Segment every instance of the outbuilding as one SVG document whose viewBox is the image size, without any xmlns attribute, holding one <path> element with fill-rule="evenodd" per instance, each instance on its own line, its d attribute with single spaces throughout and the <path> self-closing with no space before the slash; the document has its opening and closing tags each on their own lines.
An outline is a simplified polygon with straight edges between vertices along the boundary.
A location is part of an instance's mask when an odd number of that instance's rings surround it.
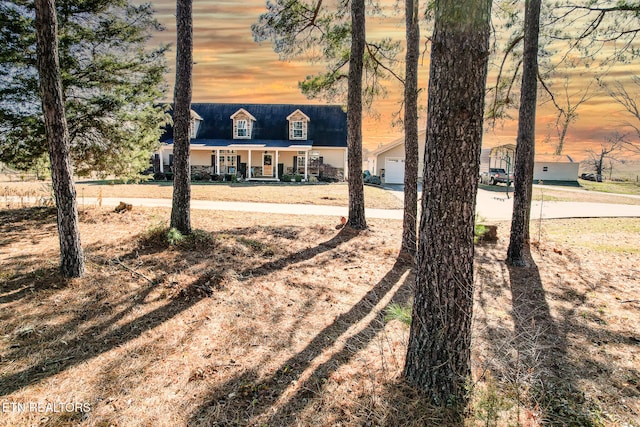
<svg viewBox="0 0 640 427">
<path fill-rule="evenodd" d="M 405 160 L 404 137 L 400 137 L 396 140 L 377 149 L 368 158 L 365 167 L 374 175 L 378 175 L 382 178 L 382 182 L 388 184 L 404 184 L 404 166 Z M 537 154 L 535 157 L 533 183 L 545 182 L 550 183 L 577 183 L 579 163 L 573 161 L 571 157 L 567 155 L 557 156 L 545 154 Z M 480 173 L 488 173 L 490 168 L 501 168 L 510 173 L 514 173 L 516 144 L 504 144 L 497 147 L 481 149 Z M 426 131 L 419 131 L 419 152 L 418 175 L 419 181 L 423 176 L 423 165 L 426 136 Z"/>
</svg>

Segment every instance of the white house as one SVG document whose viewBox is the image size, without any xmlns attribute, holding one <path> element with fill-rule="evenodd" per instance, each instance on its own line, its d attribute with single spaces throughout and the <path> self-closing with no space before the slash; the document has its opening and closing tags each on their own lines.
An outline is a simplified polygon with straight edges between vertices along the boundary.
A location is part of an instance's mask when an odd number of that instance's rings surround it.
<svg viewBox="0 0 640 427">
<path fill-rule="evenodd" d="M 405 156 L 404 140 L 403 136 L 383 146 L 372 152 L 368 157 L 366 168 L 370 171 L 372 175 L 377 175 L 381 177 L 383 183 L 392 184 L 404 184 L 404 178 Z M 423 162 L 426 134 L 426 130 L 418 132 L 419 159 L 418 168 L 418 174 L 420 180 L 423 175 Z"/>
<path fill-rule="evenodd" d="M 347 172 L 347 135 L 346 114 L 340 106 L 330 105 L 248 104 L 193 103 L 191 118 L 190 160 L 192 176 L 234 175 L 249 180 L 275 181 L 286 175 L 300 175 L 306 180 L 313 176 L 321 180 L 344 180 Z M 154 157 L 154 169 L 168 176 L 172 175 L 173 157 L 173 129 L 169 125 L 161 138 L 161 145 Z"/>
</svg>

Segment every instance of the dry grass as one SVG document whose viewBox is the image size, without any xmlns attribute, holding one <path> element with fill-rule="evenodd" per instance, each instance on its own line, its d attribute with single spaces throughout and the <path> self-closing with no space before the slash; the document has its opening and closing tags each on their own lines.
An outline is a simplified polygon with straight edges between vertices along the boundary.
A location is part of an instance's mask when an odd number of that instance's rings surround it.
<svg viewBox="0 0 640 427">
<path fill-rule="evenodd" d="M 407 266 L 395 261 L 401 229 L 399 221 L 370 221 L 371 229 L 360 233 L 334 228 L 340 219 L 193 211 L 193 225 L 201 231 L 171 247 L 162 236 L 168 210 L 136 210 L 119 214 L 92 208 L 81 213 L 81 231 L 87 259 L 87 274 L 83 279 L 65 280 L 57 275 L 57 241 L 54 210 L 46 208 L 0 210 L 0 402 L 78 402 L 91 404 L 90 413 L 0 413 L 0 425 L 86 426 L 333 425 L 444 425 L 446 417 L 421 403 L 420 396 L 399 380 L 409 330 L 398 321 L 384 322 L 384 309 L 392 303 L 407 303 L 414 277 Z M 504 266 L 505 243 L 478 247 L 476 315 L 474 325 L 474 403 L 467 425 L 531 425 L 637 425 L 640 420 L 638 356 L 638 256 L 633 253 L 622 255 L 556 242 L 552 221 L 544 223 L 543 238 L 532 254 L 536 267 L 512 271 Z M 587 232 L 579 221 L 562 225 Z"/>
<path fill-rule="evenodd" d="M 266 184 L 262 183 L 239 183 L 235 184 L 215 183 L 210 184 L 200 183 L 195 183 L 191 185 L 192 200 L 238 201 L 249 202 L 263 202 L 293 204 L 309 204 L 339 206 L 348 206 L 348 187 L 346 183 L 325 184 L 283 183 Z M 172 195 L 172 182 L 161 183 L 153 182 L 142 184 L 111 184 L 102 182 L 77 182 L 76 188 L 79 201 L 84 197 L 99 197 L 108 198 L 112 197 L 145 198 L 161 198 L 170 199 Z M 46 184 L 42 182 L 0 182 L 0 203 L 4 196 L 48 195 L 49 191 Z M 403 207 L 402 202 L 385 190 L 377 187 L 365 186 L 365 198 L 366 206 L 372 208 L 399 209 Z"/>
<path fill-rule="evenodd" d="M 615 194 L 610 195 L 601 193 L 596 193 L 586 190 L 574 189 L 564 190 L 560 187 L 544 187 L 538 186 L 533 189 L 533 200 L 557 201 L 566 202 L 587 202 L 594 203 L 617 204 L 640 205 L 640 198 L 634 197 L 627 197 Z"/>
</svg>

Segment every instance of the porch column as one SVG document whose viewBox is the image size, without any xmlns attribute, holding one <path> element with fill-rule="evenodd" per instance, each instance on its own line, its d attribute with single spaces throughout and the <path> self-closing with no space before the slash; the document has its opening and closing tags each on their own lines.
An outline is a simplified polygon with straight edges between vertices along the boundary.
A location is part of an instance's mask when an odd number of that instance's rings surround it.
<svg viewBox="0 0 640 427">
<path fill-rule="evenodd" d="M 344 150 L 344 165 L 343 178 L 346 180 L 348 176 L 348 150 L 346 147 Z"/>
<path fill-rule="evenodd" d="M 308 173 L 309 153 L 309 151 L 308 150 L 306 151 L 305 152 L 305 181 L 309 182 Z"/>
<path fill-rule="evenodd" d="M 248 151 L 248 169 L 247 173 L 248 179 L 251 179 L 253 177 L 252 174 L 252 169 L 251 165 L 252 161 L 252 151 L 250 148 Z"/>
<path fill-rule="evenodd" d="M 159 152 L 159 171 L 162 173 L 164 173 L 163 162 L 163 152 L 161 148 L 158 152 Z"/>
<path fill-rule="evenodd" d="M 218 175 L 220 175 L 220 149 L 217 149 L 216 152 L 216 158 L 215 173 Z"/>
<path fill-rule="evenodd" d="M 275 152 L 275 176 L 276 180 L 279 180 L 278 170 L 279 156 L 279 152 L 277 149 Z"/>
</svg>

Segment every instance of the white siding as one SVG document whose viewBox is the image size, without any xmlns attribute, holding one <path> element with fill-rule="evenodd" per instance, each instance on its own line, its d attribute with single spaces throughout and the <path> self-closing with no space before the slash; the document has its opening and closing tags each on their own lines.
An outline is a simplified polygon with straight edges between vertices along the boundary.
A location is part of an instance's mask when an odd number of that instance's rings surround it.
<svg viewBox="0 0 640 427">
<path fill-rule="evenodd" d="M 577 181 L 578 175 L 579 163 L 559 162 L 536 162 L 534 165 L 534 173 L 533 180 L 552 181 Z"/>
<path fill-rule="evenodd" d="M 197 150 L 199 151 L 192 150 L 190 154 L 190 161 L 192 166 L 211 166 L 211 157 L 212 151 L 205 151 Z"/>
</svg>

